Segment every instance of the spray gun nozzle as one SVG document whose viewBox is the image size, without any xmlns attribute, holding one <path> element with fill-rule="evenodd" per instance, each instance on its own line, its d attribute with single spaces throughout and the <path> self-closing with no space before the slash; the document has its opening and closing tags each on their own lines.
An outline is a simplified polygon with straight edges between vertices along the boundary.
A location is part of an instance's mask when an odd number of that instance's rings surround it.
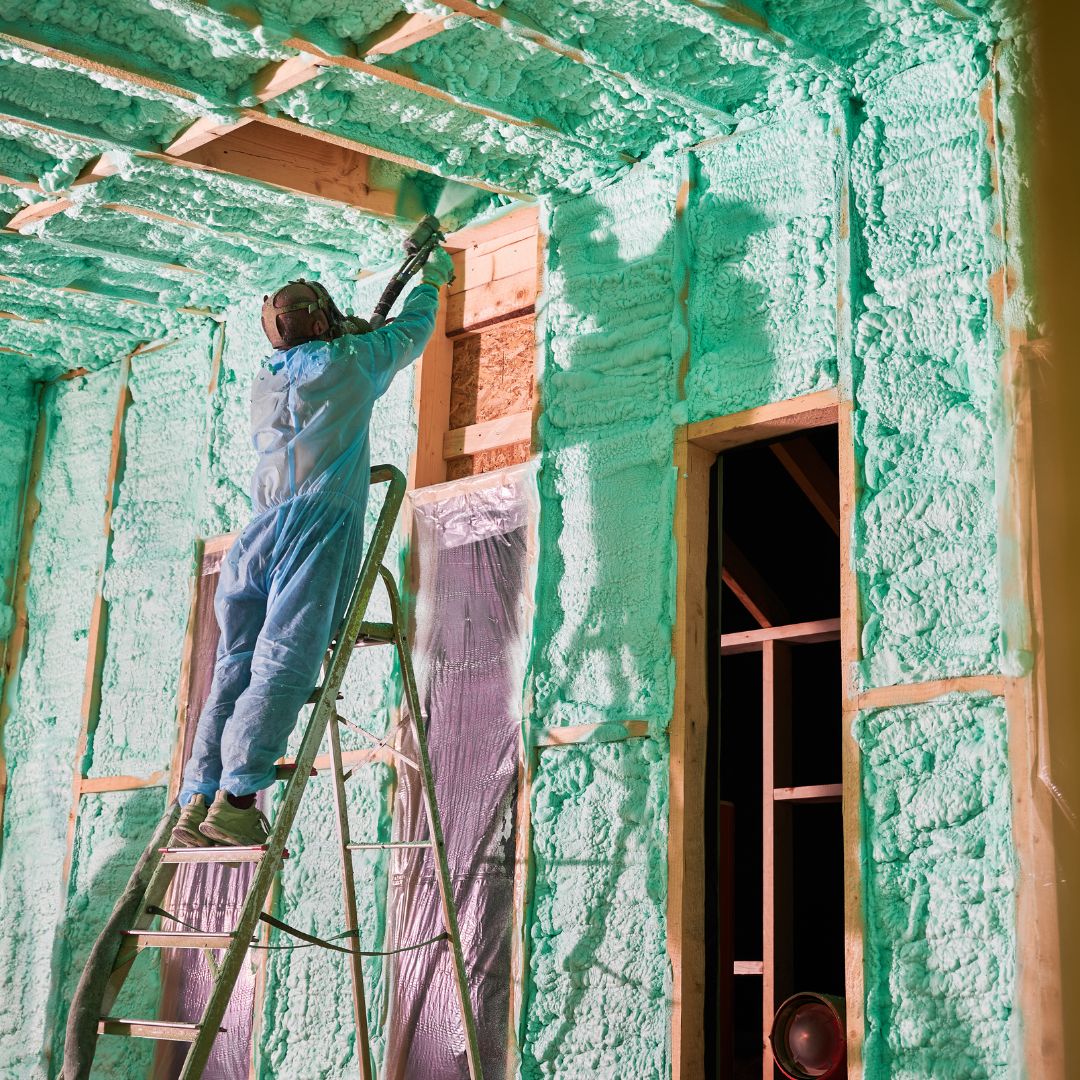
<svg viewBox="0 0 1080 1080">
<path fill-rule="evenodd" d="M 430 214 L 423 217 L 405 241 L 405 250 L 408 255 L 412 255 L 429 245 L 433 239 L 442 240 L 442 234 L 440 224 L 437 218 Z"/>
</svg>

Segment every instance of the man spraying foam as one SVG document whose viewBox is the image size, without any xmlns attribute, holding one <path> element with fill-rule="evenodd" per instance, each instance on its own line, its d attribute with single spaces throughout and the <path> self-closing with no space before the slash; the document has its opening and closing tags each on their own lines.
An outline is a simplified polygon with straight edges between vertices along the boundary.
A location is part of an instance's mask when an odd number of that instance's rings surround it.
<svg viewBox="0 0 1080 1080">
<path fill-rule="evenodd" d="M 436 248 L 398 318 L 374 330 L 363 320 L 344 318 L 321 284 L 294 281 L 263 301 L 263 327 L 275 352 L 265 361 L 251 388 L 252 438 L 259 456 L 252 483 L 253 516 L 223 561 L 214 603 L 220 636 L 211 690 L 200 717 L 180 796 L 181 813 L 170 842 L 176 847 L 263 844 L 269 825 L 255 804 L 256 793 L 275 782 L 275 764 L 317 679 L 319 665 L 346 608 L 363 556 L 363 537 L 370 468 L 369 427 L 374 403 L 388 388 L 395 375 L 420 355 L 434 329 L 439 287 L 452 278 L 452 263 L 444 249 Z"/>
</svg>

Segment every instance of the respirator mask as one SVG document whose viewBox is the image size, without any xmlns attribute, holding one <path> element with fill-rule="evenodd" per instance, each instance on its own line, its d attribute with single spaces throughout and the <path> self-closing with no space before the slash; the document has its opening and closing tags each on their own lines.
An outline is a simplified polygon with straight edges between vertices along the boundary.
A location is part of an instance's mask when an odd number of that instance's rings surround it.
<svg viewBox="0 0 1080 1080">
<path fill-rule="evenodd" d="M 262 327 L 272 347 L 277 350 L 288 349 L 312 340 L 329 340 L 348 334 L 361 334 L 369 332 L 373 328 L 366 320 L 353 316 L 346 316 L 338 308 L 326 288 L 317 282 L 300 279 L 291 282 L 271 295 L 264 296 L 262 311 Z M 315 325 L 320 315 L 328 328 L 322 333 L 315 333 Z"/>
</svg>

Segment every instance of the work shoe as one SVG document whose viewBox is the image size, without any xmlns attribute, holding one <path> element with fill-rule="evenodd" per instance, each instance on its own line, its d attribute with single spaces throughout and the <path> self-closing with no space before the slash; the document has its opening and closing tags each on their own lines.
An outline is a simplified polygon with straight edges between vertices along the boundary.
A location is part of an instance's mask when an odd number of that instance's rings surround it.
<svg viewBox="0 0 1080 1080">
<path fill-rule="evenodd" d="M 176 848 L 201 847 L 211 846 L 212 841 L 200 831 L 200 827 L 207 817 L 208 811 L 203 794 L 196 794 L 181 810 L 178 820 L 171 834 L 169 846 Z"/>
<path fill-rule="evenodd" d="M 203 837 L 224 846 L 258 846 L 265 843 L 269 832 L 269 822 L 256 805 L 244 810 L 230 805 L 225 791 L 219 790 L 203 822 L 199 827 Z"/>
</svg>

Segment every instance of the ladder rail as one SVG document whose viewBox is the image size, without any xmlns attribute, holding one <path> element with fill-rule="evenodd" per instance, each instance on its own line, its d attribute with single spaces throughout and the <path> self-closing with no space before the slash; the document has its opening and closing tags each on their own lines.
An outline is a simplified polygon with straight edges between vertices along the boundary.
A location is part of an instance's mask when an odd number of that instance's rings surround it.
<svg viewBox="0 0 1080 1080">
<path fill-rule="evenodd" d="M 330 717 L 336 708 L 336 696 L 343 679 L 404 497 L 406 482 L 402 473 L 393 466 L 383 465 L 371 469 L 371 485 L 387 481 L 389 486 L 371 541 L 351 596 L 343 628 L 339 632 L 319 695 L 295 759 L 296 768 L 286 787 L 267 841 L 267 853 L 258 864 L 236 927 L 237 942 L 225 954 L 205 1009 L 199 1036 L 190 1044 L 179 1080 L 197 1080 L 201 1077 L 232 994 L 232 990 L 248 951 L 248 943 L 255 932 L 264 900 L 281 865 L 285 842 L 296 815 Z"/>
</svg>

